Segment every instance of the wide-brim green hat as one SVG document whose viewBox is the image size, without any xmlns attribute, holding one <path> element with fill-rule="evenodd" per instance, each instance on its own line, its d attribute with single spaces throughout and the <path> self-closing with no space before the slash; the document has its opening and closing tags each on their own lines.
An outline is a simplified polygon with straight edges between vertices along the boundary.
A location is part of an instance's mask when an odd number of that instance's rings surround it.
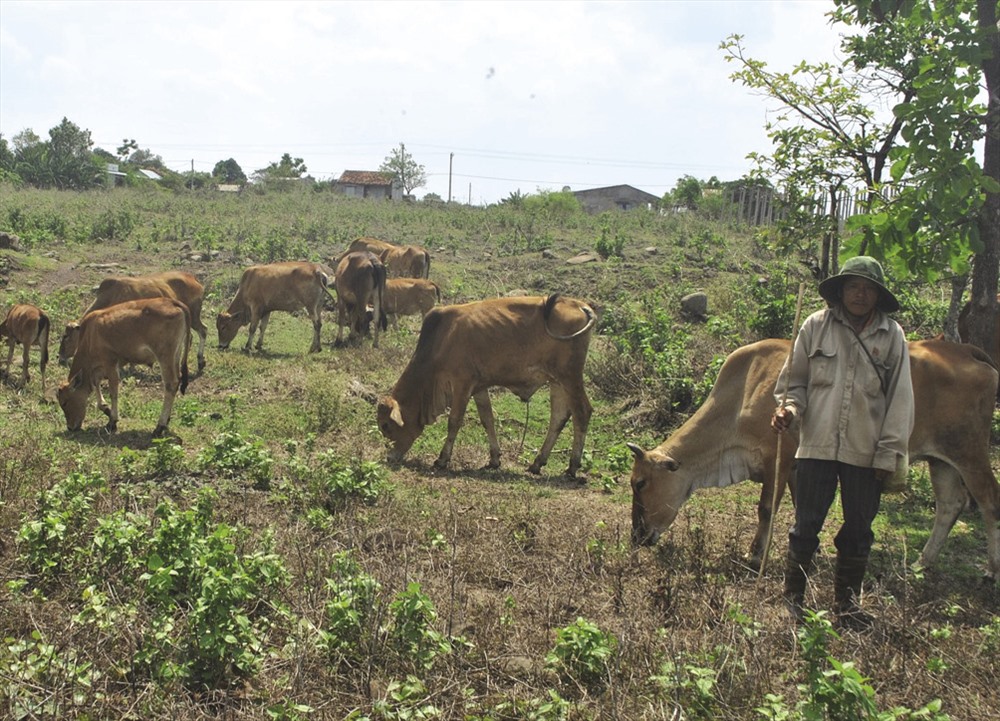
<svg viewBox="0 0 1000 721">
<path fill-rule="evenodd" d="M 834 305 L 841 302 L 841 290 L 847 279 L 853 276 L 864 278 L 876 284 L 879 290 L 879 298 L 875 306 L 884 312 L 893 312 L 900 309 L 900 304 L 891 291 L 885 286 L 883 269 L 879 262 L 870 256 L 856 256 L 846 261 L 837 275 L 832 276 L 821 282 L 818 289 L 820 294 L 829 304 Z"/>
</svg>

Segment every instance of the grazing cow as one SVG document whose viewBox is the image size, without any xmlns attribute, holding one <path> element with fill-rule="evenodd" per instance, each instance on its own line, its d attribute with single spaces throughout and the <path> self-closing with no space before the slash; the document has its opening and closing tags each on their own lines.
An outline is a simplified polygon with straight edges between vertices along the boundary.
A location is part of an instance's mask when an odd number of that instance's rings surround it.
<svg viewBox="0 0 1000 721">
<path fill-rule="evenodd" d="M 175 299 L 185 304 L 190 311 L 193 329 L 199 336 L 197 355 L 199 372 L 203 371 L 205 364 L 204 350 L 207 337 L 207 329 L 201 318 L 204 293 L 203 286 L 192 273 L 180 271 L 168 271 L 133 277 L 125 276 L 113 276 L 105 278 L 100 284 L 94 301 L 84 314 L 131 300 L 162 297 Z M 76 352 L 81 324 L 73 322 L 66 325 L 60 344 L 58 357 L 60 365 L 66 365 Z"/>
<path fill-rule="evenodd" d="M 436 303 L 440 303 L 441 297 L 440 287 L 433 281 L 417 278 L 394 278 L 386 281 L 385 293 L 383 301 L 383 311 L 395 328 L 398 324 L 398 315 L 419 315 L 424 316 Z"/>
<path fill-rule="evenodd" d="M 262 349 L 265 332 L 271 311 L 293 312 L 304 308 L 313 324 L 313 340 L 308 352 L 318 352 L 321 348 L 320 338 L 322 322 L 321 313 L 325 297 L 330 294 L 329 287 L 330 278 L 323 266 L 317 263 L 293 261 L 251 266 L 243 272 L 236 294 L 226 311 L 220 312 L 217 318 L 217 327 L 220 349 L 226 349 L 235 337 L 242 326 L 249 324 L 248 338 L 244 348 L 248 352 L 259 324 L 260 332 L 256 345 L 257 351 Z"/>
<path fill-rule="evenodd" d="M 425 316 L 414 354 L 388 397 L 381 398 L 376 412 L 381 433 L 393 443 L 388 459 L 395 462 L 401 460 L 425 427 L 450 407 L 447 438 L 434 466 L 446 469 L 470 398 L 474 399 L 489 440 L 490 456 L 488 467 L 500 467 L 500 451 L 488 389 L 498 386 L 507 388 L 525 402 L 546 383 L 550 388 L 550 417 L 547 435 L 528 472 L 538 474 L 546 462 L 559 433 L 572 416 L 574 436 L 567 475 L 572 479 L 580 468 L 584 443 L 592 408 L 584 388 L 583 370 L 597 314 L 582 301 L 554 294 L 547 297 L 504 298 L 434 308 Z"/>
<path fill-rule="evenodd" d="M 45 372 L 48 361 L 48 342 L 50 327 L 50 320 L 43 311 L 35 306 L 27 304 L 17 304 L 10 309 L 0 326 L 0 338 L 6 337 L 9 350 L 4 373 L 9 377 L 10 369 L 16 344 L 21 343 L 23 347 L 22 362 L 22 385 L 26 385 L 30 380 L 29 369 L 30 346 L 35 345 L 40 348 L 40 371 L 43 395 L 46 388 Z"/>
<path fill-rule="evenodd" d="M 353 251 L 343 256 L 338 263 L 335 274 L 335 285 L 337 293 L 338 325 L 337 345 L 341 345 L 344 325 L 349 325 L 348 342 L 368 332 L 369 325 L 368 306 L 372 308 L 372 317 L 375 321 L 373 347 L 378 348 L 380 329 L 385 325 L 383 302 L 386 285 L 386 269 L 376 255 L 368 251 Z"/>
<path fill-rule="evenodd" d="M 159 365 L 164 389 L 164 398 L 161 413 L 153 435 L 160 436 L 168 426 L 174 399 L 178 391 L 184 394 L 188 381 L 188 356 L 191 340 L 191 313 L 186 305 L 170 297 L 129 301 L 89 313 L 82 320 L 78 348 L 71 365 L 68 380 L 59 386 L 57 397 L 65 416 L 68 430 L 75 431 L 81 427 L 86 414 L 87 401 L 92 392 L 97 391 L 97 407 L 108 416 L 107 431 L 117 430 L 118 410 L 119 366 L 124 363 Z M 108 382 L 111 405 L 105 403 L 101 390 L 101 381 L 106 378 Z"/>
<path fill-rule="evenodd" d="M 770 518 L 778 441 L 770 426 L 777 377 L 789 351 L 789 341 L 765 340 L 737 349 L 727 358 L 705 403 L 680 428 L 657 448 L 647 451 L 629 443 L 635 457 L 632 475 L 632 542 L 651 546 L 674 520 L 680 508 L 695 490 L 752 480 L 763 484 L 758 510 L 758 527 L 748 556 L 753 567 L 760 567 Z M 999 374 L 987 355 L 974 346 L 935 339 L 910 342 L 909 349 L 915 400 L 915 424 L 909 440 L 909 461 L 927 460 L 936 501 L 935 525 L 919 559 L 925 567 L 934 561 L 970 494 L 980 507 L 985 523 L 988 551 L 988 573 L 1000 580 L 1000 489 L 991 468 L 989 454 L 990 428 Z M 797 428 L 782 443 L 781 478 L 777 479 L 779 500 L 791 474 L 797 442 Z"/>
<path fill-rule="evenodd" d="M 386 266 L 388 277 L 406 277 L 427 279 L 429 276 L 431 257 L 427 250 L 418 246 L 410 245 L 399 246 L 385 241 L 368 237 L 362 237 L 353 241 L 347 252 L 353 252 L 366 251 L 375 253 Z"/>
</svg>

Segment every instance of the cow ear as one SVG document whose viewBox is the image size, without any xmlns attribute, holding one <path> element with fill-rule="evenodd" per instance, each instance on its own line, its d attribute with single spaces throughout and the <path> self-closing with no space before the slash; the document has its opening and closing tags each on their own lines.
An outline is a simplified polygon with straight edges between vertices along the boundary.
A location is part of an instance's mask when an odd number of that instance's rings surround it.
<svg viewBox="0 0 1000 721">
<path fill-rule="evenodd" d="M 80 324 L 74 321 L 67 323 L 66 328 L 67 331 L 75 331 L 80 328 Z"/>
<path fill-rule="evenodd" d="M 398 426 L 403 427 L 404 423 L 401 413 L 399 404 L 393 399 L 391 399 L 390 404 L 391 408 L 390 415 L 390 419 L 398 425 Z"/>
<path fill-rule="evenodd" d="M 680 468 L 680 463 L 671 457 L 658 450 L 652 450 L 646 454 L 646 459 L 656 467 L 662 469 L 672 472 L 676 471 Z"/>
</svg>

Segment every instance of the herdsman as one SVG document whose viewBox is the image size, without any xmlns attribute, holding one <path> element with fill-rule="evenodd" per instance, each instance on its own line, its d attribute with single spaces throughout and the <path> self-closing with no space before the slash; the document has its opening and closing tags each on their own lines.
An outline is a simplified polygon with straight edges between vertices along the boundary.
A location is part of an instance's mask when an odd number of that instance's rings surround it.
<svg viewBox="0 0 1000 721">
<path fill-rule="evenodd" d="M 780 434 L 794 422 L 800 423 L 795 478 L 795 522 L 790 532 L 784 579 L 784 596 L 795 621 L 802 621 L 806 585 L 820 533 L 839 484 L 844 521 L 834 540 L 837 551 L 834 590 L 836 619 L 843 625 L 856 628 L 871 626 L 872 618 L 860 609 L 860 592 L 874 538 L 872 523 L 879 509 L 883 487 L 905 455 L 914 419 L 914 403 L 907 344 L 901 326 L 887 315 L 899 309 L 899 302 L 885 286 L 882 266 L 872 257 L 860 256 L 846 260 L 840 273 L 823 281 L 818 290 L 829 306 L 806 318 L 776 384 L 778 405 L 770 425 Z"/>
</svg>

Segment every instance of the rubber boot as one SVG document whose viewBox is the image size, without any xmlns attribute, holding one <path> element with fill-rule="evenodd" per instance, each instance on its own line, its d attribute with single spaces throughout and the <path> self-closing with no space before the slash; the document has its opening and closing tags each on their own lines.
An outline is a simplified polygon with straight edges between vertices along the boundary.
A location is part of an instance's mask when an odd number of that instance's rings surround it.
<svg viewBox="0 0 1000 721">
<path fill-rule="evenodd" d="M 812 554 L 802 555 L 796 553 L 789 549 L 785 564 L 783 597 L 788 611 L 796 625 L 801 625 L 804 620 L 804 599 L 808 575 L 811 568 Z"/>
<path fill-rule="evenodd" d="M 844 627 L 856 630 L 866 630 L 872 627 L 874 623 L 873 617 L 863 611 L 860 606 L 861 590 L 868 560 L 867 556 L 843 556 L 838 554 L 837 558 L 834 585 L 834 610 L 838 623 Z"/>
</svg>

